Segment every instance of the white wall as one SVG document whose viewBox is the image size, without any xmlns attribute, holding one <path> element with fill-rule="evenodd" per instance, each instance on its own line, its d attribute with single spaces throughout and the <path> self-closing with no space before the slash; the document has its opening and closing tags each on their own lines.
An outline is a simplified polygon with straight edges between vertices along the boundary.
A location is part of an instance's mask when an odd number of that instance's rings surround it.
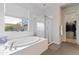
<svg viewBox="0 0 79 59">
<path fill-rule="evenodd" d="M 3 35 L 4 31 L 4 4 L 2 3 L 0 3 L 0 36 Z"/>
<path fill-rule="evenodd" d="M 25 8 L 22 7 L 14 3 L 6 3 L 5 6 L 5 15 L 17 17 L 23 18 L 27 18 L 28 17 L 27 13 L 28 13 Z"/>
<path fill-rule="evenodd" d="M 52 26 L 52 30 L 53 34 L 52 32 L 53 39 L 53 42 L 57 44 L 60 44 L 61 43 L 60 32 L 60 27 L 59 29 L 60 25 L 60 19 L 61 21 L 60 16 L 61 18 L 60 11 L 60 5 L 56 5 L 58 6 L 54 7 L 53 14 L 53 21 Z"/>
</svg>

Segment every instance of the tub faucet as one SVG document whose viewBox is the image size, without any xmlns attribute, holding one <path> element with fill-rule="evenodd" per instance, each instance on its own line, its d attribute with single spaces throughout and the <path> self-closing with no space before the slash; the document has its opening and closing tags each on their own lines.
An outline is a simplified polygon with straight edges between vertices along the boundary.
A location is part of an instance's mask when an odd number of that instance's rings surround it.
<svg viewBox="0 0 79 59">
<path fill-rule="evenodd" d="M 14 45 L 14 42 L 12 42 L 10 46 L 10 49 L 11 51 Z"/>
</svg>

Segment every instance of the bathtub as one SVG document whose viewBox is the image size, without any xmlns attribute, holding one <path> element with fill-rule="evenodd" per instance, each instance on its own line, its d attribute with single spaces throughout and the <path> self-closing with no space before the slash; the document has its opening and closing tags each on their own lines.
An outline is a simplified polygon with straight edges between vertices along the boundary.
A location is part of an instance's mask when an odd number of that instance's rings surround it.
<svg viewBox="0 0 79 59">
<path fill-rule="evenodd" d="M 39 41 L 41 39 L 38 37 L 32 36 L 30 37 L 23 37 L 17 38 L 13 40 L 8 41 L 5 45 L 11 45 L 12 43 L 13 42 L 15 43 L 13 45 L 18 48 L 19 47 L 21 47 L 32 44 Z"/>
<path fill-rule="evenodd" d="M 9 46 L 10 48 L 11 43 L 14 42 L 13 46 L 17 48 L 16 49 L 12 48 L 14 50 L 8 50 L 10 49 L 6 50 L 6 54 L 15 55 L 39 55 L 44 52 L 44 51 L 48 49 L 48 40 L 43 38 L 32 36 L 28 37 L 24 37 L 12 40 L 8 41 L 5 45 L 5 46 Z"/>
</svg>

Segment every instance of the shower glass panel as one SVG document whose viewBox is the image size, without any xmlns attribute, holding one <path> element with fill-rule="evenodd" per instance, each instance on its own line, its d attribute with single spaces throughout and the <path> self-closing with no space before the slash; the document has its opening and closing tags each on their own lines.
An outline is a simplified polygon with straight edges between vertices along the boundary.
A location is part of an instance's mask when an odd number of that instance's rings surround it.
<svg viewBox="0 0 79 59">
<path fill-rule="evenodd" d="M 44 37 L 44 23 L 40 22 L 37 22 L 37 36 L 42 37 Z"/>
</svg>

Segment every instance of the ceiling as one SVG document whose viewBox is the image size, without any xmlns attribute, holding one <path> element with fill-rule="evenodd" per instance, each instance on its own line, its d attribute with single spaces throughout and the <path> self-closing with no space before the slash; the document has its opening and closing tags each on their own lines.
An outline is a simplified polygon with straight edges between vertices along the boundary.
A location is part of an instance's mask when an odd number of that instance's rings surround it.
<svg viewBox="0 0 79 59">
<path fill-rule="evenodd" d="M 50 17 L 54 17 L 54 15 L 58 13 L 60 10 L 59 11 L 60 7 L 65 8 L 72 5 L 71 3 L 13 3 L 11 4 L 15 6 L 15 4 L 19 6 L 24 8 L 25 9 L 27 14 L 26 15 L 30 14 L 29 15 L 31 18 L 31 16 L 40 17 L 49 16 Z M 10 4 L 9 6 L 11 7 Z M 14 9 L 14 11 L 15 11 L 15 10 Z"/>
<path fill-rule="evenodd" d="M 61 6 L 65 4 L 63 3 L 15 3 L 18 5 L 24 8 L 28 11 L 29 9 L 30 14 L 33 15 L 42 16 L 47 15 L 48 16 L 52 16 L 53 12 L 53 10 L 56 10 L 54 8 L 58 7 L 56 6 Z"/>
</svg>

